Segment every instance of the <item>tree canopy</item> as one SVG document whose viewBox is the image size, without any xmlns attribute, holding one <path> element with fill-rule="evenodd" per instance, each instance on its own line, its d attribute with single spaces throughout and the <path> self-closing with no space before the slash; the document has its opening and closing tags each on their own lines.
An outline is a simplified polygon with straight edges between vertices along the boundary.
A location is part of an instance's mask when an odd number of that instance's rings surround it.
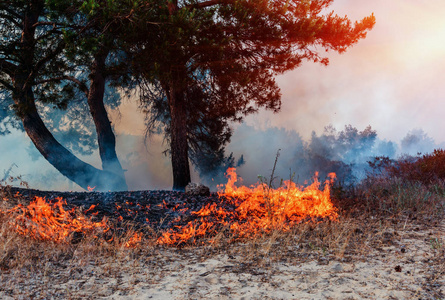
<svg viewBox="0 0 445 300">
<path fill-rule="evenodd" d="M 115 151 L 115 138 L 104 104 L 104 95 L 107 82 L 120 86 L 128 86 L 132 82 L 139 82 L 144 107 L 148 114 L 147 120 L 151 130 L 160 124 L 169 143 L 175 189 L 183 189 L 190 180 L 189 159 L 204 170 L 208 171 L 218 164 L 224 164 L 232 160 L 224 154 L 224 147 L 231 137 L 231 122 L 238 121 L 262 108 L 279 112 L 281 105 L 281 93 L 274 76 L 296 68 L 305 60 L 327 64 L 329 60 L 321 53 L 331 50 L 341 53 L 364 37 L 376 22 L 373 15 L 354 23 L 327 10 L 334 0 L 288 1 L 270 0 L 158 0 L 142 1 L 93 0 L 81 1 L 46 0 L 10 0 L 0 2 L 0 33 L 4 37 L 0 42 L 0 82 L 3 98 L 10 97 L 13 101 L 12 107 L 20 119 L 24 129 L 43 156 L 63 174 L 85 188 L 96 183 L 104 189 L 108 181 L 119 188 L 126 188 L 123 171 Z M 53 105 L 65 109 L 76 96 L 76 92 L 84 93 L 94 123 L 103 170 L 97 169 L 79 160 L 56 140 L 42 119 L 37 106 Z M 83 72 L 89 73 L 87 78 L 78 75 Z"/>
<path fill-rule="evenodd" d="M 152 103 L 150 113 L 154 113 L 164 125 L 170 146 L 173 168 L 174 188 L 182 189 L 190 180 L 188 159 L 203 149 L 222 150 L 224 144 L 231 140 L 230 121 L 240 121 L 245 116 L 255 112 L 261 107 L 278 112 L 281 105 L 281 95 L 274 76 L 299 67 L 304 59 L 328 65 L 328 59 L 322 56 L 319 49 L 336 51 L 340 53 L 366 36 L 366 32 L 373 27 L 375 20 L 373 15 L 353 24 L 347 17 L 339 17 L 332 12 L 324 13 L 334 1 L 284 1 L 215 0 L 211 1 L 167 1 L 164 6 L 159 6 L 160 14 L 156 32 L 139 30 L 131 41 L 134 71 L 150 83 L 144 86 L 161 86 L 163 93 L 145 93 L 144 102 Z M 213 134 L 213 141 L 197 138 L 196 133 L 207 131 L 207 137 Z M 208 131 L 213 124 L 214 133 Z"/>
<path fill-rule="evenodd" d="M 41 154 L 57 169 L 64 175 L 86 189 L 89 185 L 96 186 L 100 189 L 126 189 L 123 172 L 119 173 L 114 169 L 106 167 L 107 158 L 102 157 L 104 170 L 100 170 L 80 160 L 69 151 L 57 140 L 44 122 L 39 111 L 45 111 L 46 106 L 53 105 L 59 108 L 66 108 L 74 98 L 76 89 L 81 91 L 88 96 L 89 108 L 97 129 L 97 119 L 103 118 L 102 123 L 108 126 L 108 134 L 112 130 L 104 112 L 94 114 L 91 103 L 96 107 L 103 106 L 103 97 L 95 97 L 93 86 L 98 83 L 104 86 L 104 82 L 91 78 L 89 87 L 82 81 L 78 74 L 86 69 L 79 61 L 73 60 L 74 56 L 69 54 L 69 44 L 73 45 L 75 41 L 81 41 L 82 31 L 89 28 L 88 19 L 81 11 L 81 1 L 47 1 L 37 0 L 21 1 L 3 1 L 0 5 L 1 24 L 0 29 L 3 37 L 0 43 L 0 84 L 3 88 L 2 95 L 4 100 L 9 98 L 13 100 L 12 108 L 21 121 L 23 128 Z M 100 137 L 106 131 L 102 128 L 96 132 L 99 139 L 99 148 L 102 148 Z M 81 52 L 77 51 L 79 57 Z"/>
</svg>

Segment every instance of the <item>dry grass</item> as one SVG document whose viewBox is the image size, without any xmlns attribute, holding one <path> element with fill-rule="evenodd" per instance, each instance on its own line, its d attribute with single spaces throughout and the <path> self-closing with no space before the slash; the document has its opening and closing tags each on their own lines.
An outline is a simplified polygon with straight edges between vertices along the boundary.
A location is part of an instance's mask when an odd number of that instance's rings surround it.
<svg viewBox="0 0 445 300">
<path fill-rule="evenodd" d="M 366 260 L 370 250 L 398 244 L 401 237 L 417 230 L 436 228 L 441 225 L 445 212 L 445 185 L 442 181 L 429 185 L 379 177 L 375 177 L 352 189 L 337 187 L 332 191 L 335 203 L 339 210 L 339 220 L 314 223 L 310 222 L 298 224 L 286 233 L 278 229 L 234 244 L 229 242 L 234 239 L 224 230 L 212 239 L 214 243 L 195 247 L 191 246 L 180 249 L 156 246 L 156 238 L 159 234 L 147 228 L 143 240 L 131 248 L 124 246 L 135 233 L 130 225 L 124 230 L 116 230 L 111 242 L 95 238 L 94 232 L 84 236 L 76 243 L 58 243 L 34 240 L 16 233 L 10 214 L 0 214 L 0 293 L 23 299 L 34 298 L 38 299 L 51 298 L 79 299 L 92 296 L 86 291 L 93 285 L 101 286 L 104 280 L 108 283 L 102 292 L 100 288 L 93 297 L 99 297 L 117 293 L 122 296 L 129 295 L 137 282 L 159 282 L 170 263 L 187 259 L 198 263 L 216 255 L 224 254 L 242 261 L 240 272 L 256 272 L 260 269 L 266 270 L 272 265 L 279 263 L 297 264 L 305 261 L 316 260 L 321 264 L 328 264 L 331 260 L 344 262 Z M 428 263 L 431 269 L 423 287 L 433 299 L 445 296 L 440 293 L 440 281 L 445 273 L 445 240 L 432 234 L 429 239 L 432 258 Z M 3 211 L 20 202 L 20 197 L 11 197 L 6 186 L 0 192 L 0 209 Z M 123 272 L 127 275 L 126 280 L 122 276 Z"/>
</svg>

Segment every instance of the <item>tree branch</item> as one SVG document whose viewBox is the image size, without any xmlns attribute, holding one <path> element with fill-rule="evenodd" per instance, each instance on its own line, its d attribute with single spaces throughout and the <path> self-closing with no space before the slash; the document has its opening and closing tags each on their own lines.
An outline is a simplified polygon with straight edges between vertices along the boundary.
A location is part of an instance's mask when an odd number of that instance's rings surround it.
<svg viewBox="0 0 445 300">
<path fill-rule="evenodd" d="M 14 24 L 16 26 L 20 28 L 21 28 L 22 24 L 21 23 L 16 21 L 16 19 L 10 15 L 6 14 L 0 13 L 0 17 L 4 19 L 8 20 Z"/>
<path fill-rule="evenodd" d="M 4 10 L 5 11 L 14 17 L 18 19 L 23 19 L 23 16 L 22 16 L 16 12 L 12 9 L 9 8 L 11 7 L 7 5 L 9 4 L 3 5 L 4 4 L 0 5 L 0 10 Z"/>
<path fill-rule="evenodd" d="M 50 21 L 46 22 L 41 21 L 39 22 L 38 22 L 32 25 L 32 27 L 35 27 L 33 28 L 40 26 L 51 26 L 56 27 L 56 23 L 54 22 L 48 22 Z"/>
<path fill-rule="evenodd" d="M 61 77 L 56 77 L 39 81 L 35 83 L 37 84 L 41 84 L 51 82 L 64 80 L 68 80 L 71 81 L 77 85 L 80 91 L 82 91 L 88 98 L 89 90 L 89 89 L 85 83 L 81 81 L 74 77 L 70 76 L 59 76 Z"/>
<path fill-rule="evenodd" d="M 64 76 L 66 80 L 69 80 L 73 82 L 78 85 L 78 87 L 88 98 L 89 93 L 89 89 L 85 83 L 81 81 L 76 78 L 69 76 Z"/>
<path fill-rule="evenodd" d="M 16 65 L 4 59 L 0 59 L 0 71 L 5 72 L 7 75 L 12 76 L 16 69 Z"/>
<path fill-rule="evenodd" d="M 63 33 L 60 31 L 55 30 L 57 29 L 53 29 L 40 36 L 38 36 L 34 39 L 37 41 L 44 40 L 51 36 L 52 35 L 56 33 L 61 35 Z"/>
<path fill-rule="evenodd" d="M 64 47 L 65 47 L 65 42 L 63 41 L 59 43 L 56 48 L 52 51 L 45 57 L 39 61 L 38 61 L 34 70 L 37 72 L 48 62 L 62 52 Z"/>
<path fill-rule="evenodd" d="M 220 5 L 224 4 L 225 5 L 232 4 L 236 1 L 232 0 L 210 0 L 202 2 L 199 3 L 186 5 L 185 8 L 195 8 L 200 9 L 216 5 Z"/>
</svg>

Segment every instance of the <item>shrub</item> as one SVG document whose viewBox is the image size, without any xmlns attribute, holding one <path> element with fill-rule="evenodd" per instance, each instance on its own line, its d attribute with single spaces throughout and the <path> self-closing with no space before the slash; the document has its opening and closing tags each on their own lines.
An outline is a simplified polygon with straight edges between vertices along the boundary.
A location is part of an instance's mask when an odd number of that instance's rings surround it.
<svg viewBox="0 0 445 300">
<path fill-rule="evenodd" d="M 389 175 L 410 181 L 416 181 L 427 185 L 432 184 L 445 179 L 445 150 L 441 149 L 436 149 L 430 154 L 426 154 L 420 157 L 412 157 L 408 156 L 388 164 L 385 168 Z"/>
</svg>

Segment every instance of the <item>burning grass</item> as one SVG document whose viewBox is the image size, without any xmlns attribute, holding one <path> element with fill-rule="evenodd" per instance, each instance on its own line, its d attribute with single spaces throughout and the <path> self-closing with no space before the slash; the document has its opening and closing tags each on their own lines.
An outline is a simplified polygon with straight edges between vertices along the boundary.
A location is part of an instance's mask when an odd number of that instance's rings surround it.
<svg viewBox="0 0 445 300">
<path fill-rule="evenodd" d="M 106 233 L 110 229 L 107 218 L 99 222 L 95 222 L 80 213 L 76 213 L 74 208 L 66 211 L 63 205 L 67 203 L 61 198 L 57 198 L 55 203 L 47 202 L 43 197 L 37 197 L 30 204 L 25 206 L 20 204 L 10 209 L 0 212 L 1 213 L 9 215 L 10 219 L 10 223 L 17 232 L 29 237 L 40 240 L 50 240 L 56 242 L 65 242 L 72 239 L 72 236 L 76 234 L 83 234 L 89 232 L 95 232 L 99 230 Z"/>
<path fill-rule="evenodd" d="M 124 204 L 115 204 L 115 211 L 98 217 L 100 209 L 95 203 L 86 209 L 77 207 L 66 208 L 67 202 L 60 197 L 50 200 L 37 196 L 29 204 L 16 202 L 22 198 L 19 193 L 7 196 L 7 188 L 3 189 L 3 204 L 0 208 L 0 217 L 9 229 L 34 240 L 66 244 L 75 244 L 83 240 L 95 240 L 96 244 L 118 245 L 125 248 L 139 248 L 145 243 L 180 247 L 196 245 L 214 245 L 255 240 L 259 238 L 281 236 L 289 233 L 294 234 L 296 229 L 307 226 L 317 228 L 338 223 L 344 224 L 361 215 L 368 219 L 379 218 L 390 219 L 395 222 L 421 219 L 424 222 L 437 222 L 445 213 L 445 184 L 441 182 L 427 186 L 417 182 L 408 182 L 395 178 L 375 177 L 369 178 L 354 188 L 344 189 L 340 186 L 334 186 L 331 192 L 334 174 L 321 191 L 319 181 L 315 177 L 313 183 L 306 187 L 297 187 L 292 181 L 286 181 L 283 186 L 275 189 L 264 183 L 249 187 L 235 185 L 238 179 L 235 169 L 228 169 L 228 183 L 219 190 L 218 195 L 200 204 L 196 210 L 180 204 L 170 205 L 165 199 L 155 206 L 163 208 L 167 215 L 176 213 L 168 222 L 163 218 L 150 222 L 148 214 L 143 225 L 137 210 L 145 209 L 145 213 L 152 211 L 151 205 L 136 204 L 125 201 L 126 205 L 132 204 L 136 209 L 125 208 Z M 122 216 L 127 213 L 126 222 Z M 130 222 L 128 216 L 135 217 Z M 333 248 L 323 245 L 322 248 Z"/>
<path fill-rule="evenodd" d="M 330 199 L 330 181 L 326 182 L 324 189 L 320 191 L 320 184 L 316 178 L 313 184 L 303 188 L 290 181 L 286 181 L 282 187 L 274 189 L 265 184 L 249 187 L 236 187 L 237 176 L 234 168 L 230 168 L 228 172 L 228 182 L 218 194 L 217 202 L 209 202 L 197 210 L 191 210 L 187 207 L 181 208 L 179 203 L 170 209 L 182 213 L 170 222 L 170 227 L 157 238 L 157 243 L 161 245 L 181 246 L 196 244 L 214 243 L 220 232 L 224 232 L 232 241 L 250 238 L 260 234 L 267 234 L 276 230 L 284 232 L 288 231 L 297 224 L 303 222 L 317 222 L 326 219 L 333 220 L 337 219 L 337 213 Z M 7 210 L 0 210 L 0 213 L 10 216 L 10 223 L 18 233 L 40 240 L 49 240 L 62 243 L 72 242 L 88 234 L 106 242 L 111 242 L 114 238 L 107 233 L 117 229 L 110 223 L 105 215 L 99 222 L 92 219 L 97 216 L 98 210 L 87 218 L 86 213 L 93 211 L 98 206 L 94 204 L 84 211 L 73 208 L 68 210 L 63 207 L 67 205 L 65 200 L 59 197 L 51 201 L 41 197 L 37 197 L 27 205 L 19 204 Z M 137 247 L 145 235 L 141 232 L 137 232 L 123 244 L 127 247 Z M 122 209 L 122 205 L 116 204 L 116 209 L 131 214 L 139 213 L 130 209 Z M 193 219 L 184 224 L 184 214 Z M 157 206 L 168 207 L 168 203 L 164 200 Z M 117 221 L 122 222 L 124 217 L 118 214 Z M 151 206 L 146 205 L 148 212 Z M 145 220 L 150 223 L 149 218 Z"/>
<path fill-rule="evenodd" d="M 426 240 L 432 257 L 426 265 L 434 266 L 423 285 L 429 294 L 438 298 L 443 297 L 437 285 L 445 271 L 445 240 L 431 230 L 440 226 L 445 214 L 445 185 L 440 182 L 430 185 L 382 177 L 371 178 L 355 188 L 346 188 L 328 184 L 321 190 L 319 181 L 306 188 L 297 188 L 289 183 L 274 191 L 264 184 L 249 188 L 235 186 L 236 174 L 231 172 L 230 179 L 222 193 L 200 202 L 200 198 L 187 200 L 189 206 L 169 201 L 168 197 L 180 195 L 173 192 L 162 194 L 158 203 L 130 203 L 112 204 L 115 210 L 107 215 L 99 214 L 101 206 L 69 208 L 60 200 L 39 198 L 31 202 L 5 188 L 1 191 L 0 220 L 0 280 L 6 286 L 21 286 L 23 291 L 11 290 L 10 295 L 36 298 L 65 297 L 73 291 L 53 290 L 50 285 L 57 280 L 67 282 L 90 278 L 95 271 L 111 281 L 124 272 L 131 275 L 130 282 L 123 288 L 116 280 L 116 288 L 127 294 L 138 281 L 154 282 L 161 280 L 163 272 L 171 264 L 192 258 L 196 263 L 218 255 L 227 255 L 241 262 L 235 271 L 256 274 L 260 268 L 268 269 L 271 265 L 281 263 L 294 264 L 314 260 L 321 264 L 337 261 L 344 262 L 366 260 L 369 253 L 390 247 L 404 250 L 402 239 L 417 232 L 429 231 L 431 235 L 422 236 L 421 240 Z M 144 214 L 158 210 L 165 216 L 153 222 L 140 222 L 157 216 Z M 296 193 L 303 204 L 296 205 L 290 197 Z M 36 214 L 42 214 L 44 220 L 35 221 Z M 102 194 L 85 192 L 93 198 Z M 63 233 L 51 233 L 54 226 Z M 42 279 L 47 285 L 39 286 Z M 87 294 L 76 294 L 81 298 Z M 38 224 L 44 224 L 37 231 Z M 112 290 L 103 294 L 109 296 Z"/>
<path fill-rule="evenodd" d="M 189 242 L 195 242 L 196 238 L 210 236 L 211 238 L 208 242 L 213 243 L 218 236 L 218 232 L 227 231 L 229 236 L 235 240 L 240 239 L 250 238 L 259 234 L 269 233 L 276 230 L 284 232 L 288 231 L 296 224 L 303 222 L 315 221 L 325 219 L 335 220 L 338 216 L 330 198 L 329 181 L 325 185 L 324 190 L 320 190 L 320 184 L 316 177 L 314 183 L 305 188 L 298 187 L 292 181 L 285 181 L 282 187 L 274 189 L 264 183 L 249 187 L 234 185 L 237 181 L 237 174 L 234 168 L 227 169 L 228 182 L 218 194 L 220 202 L 216 203 L 209 203 L 199 210 L 191 213 L 199 218 L 183 227 L 177 226 L 173 229 L 166 232 L 158 239 L 158 244 L 177 245 Z"/>
</svg>

